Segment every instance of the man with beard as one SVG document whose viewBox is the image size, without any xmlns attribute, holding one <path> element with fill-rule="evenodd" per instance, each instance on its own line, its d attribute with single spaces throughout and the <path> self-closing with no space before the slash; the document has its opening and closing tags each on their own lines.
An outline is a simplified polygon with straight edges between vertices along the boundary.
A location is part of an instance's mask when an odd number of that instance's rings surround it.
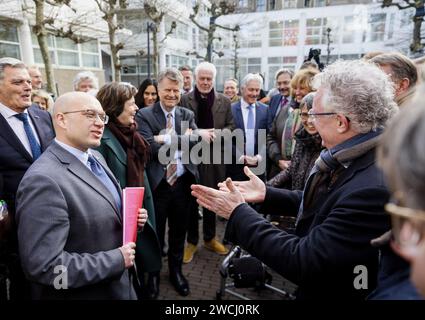
<svg viewBox="0 0 425 320">
<path fill-rule="evenodd" d="M 275 95 L 271 97 L 269 105 L 268 126 L 269 130 L 271 129 L 273 121 L 279 113 L 281 109 L 285 107 L 285 106 L 289 106 L 291 98 L 290 97 L 290 86 L 291 80 L 293 76 L 293 72 L 288 69 L 279 69 L 276 74 L 276 86 L 280 94 Z"/>
</svg>

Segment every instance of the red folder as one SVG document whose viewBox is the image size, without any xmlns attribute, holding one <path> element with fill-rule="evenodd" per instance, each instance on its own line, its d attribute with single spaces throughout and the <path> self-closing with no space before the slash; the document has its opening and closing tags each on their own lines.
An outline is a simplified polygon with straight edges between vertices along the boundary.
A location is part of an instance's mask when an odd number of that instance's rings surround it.
<svg viewBox="0 0 425 320">
<path fill-rule="evenodd" d="M 128 187 L 123 189 L 123 245 L 124 245 L 130 242 L 136 242 L 137 232 L 137 221 L 138 211 L 142 206 L 144 195 L 144 187 Z"/>
</svg>

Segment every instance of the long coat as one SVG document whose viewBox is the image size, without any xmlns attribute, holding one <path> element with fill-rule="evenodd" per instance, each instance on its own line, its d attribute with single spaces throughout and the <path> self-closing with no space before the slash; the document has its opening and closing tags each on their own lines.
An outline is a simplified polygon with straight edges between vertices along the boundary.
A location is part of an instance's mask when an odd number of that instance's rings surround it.
<svg viewBox="0 0 425 320">
<path fill-rule="evenodd" d="M 341 173 L 335 182 L 308 212 L 304 212 L 298 222 L 294 235 L 273 227 L 260 215 L 247 204 L 242 204 L 235 209 L 228 222 L 226 233 L 226 238 L 233 243 L 240 245 L 283 276 L 298 285 L 298 298 L 311 299 L 364 299 L 376 285 L 378 261 L 378 250 L 370 245 L 370 241 L 390 228 L 389 216 L 385 213 L 384 206 L 389 199 L 389 193 L 385 185 L 382 172 L 375 166 L 375 150 L 373 149 L 364 155 L 353 161 L 350 166 Z M 302 198 L 302 191 L 292 191 L 267 187 L 264 204 L 278 214 L 282 209 L 295 216 L 298 212 Z M 367 286 L 359 289 L 354 284 L 359 272 L 358 266 L 365 266 L 367 270 Z M 364 274 L 364 268 L 360 267 Z"/>
<path fill-rule="evenodd" d="M 220 93 L 215 92 L 215 97 L 212 109 L 214 125 L 214 129 L 224 129 L 233 130 L 235 127 L 232 114 L 230 101 L 227 97 Z M 202 164 L 198 166 L 201 184 L 211 187 L 217 188 L 217 183 L 223 181 L 226 176 L 226 166 L 222 160 L 221 164 L 210 164 Z M 194 91 L 190 93 L 182 96 L 180 105 L 194 112 L 195 116 L 195 122 L 198 123 L 198 118 L 200 110 L 196 99 Z M 229 147 L 226 152 L 232 153 L 231 141 L 228 145 Z M 211 145 L 211 160 L 213 154 L 212 143 Z M 219 135 L 216 139 L 220 139 Z M 224 151 L 222 148 L 222 154 Z"/>
<path fill-rule="evenodd" d="M 148 220 L 143 229 L 138 235 L 136 245 L 136 264 L 139 272 L 148 272 L 159 271 L 161 268 L 161 254 L 159 242 L 156 232 L 155 212 L 154 208 L 152 192 L 146 172 L 144 174 L 144 185 L 145 191 L 144 195 L 143 206 L 148 212 Z M 106 126 L 101 142 L 101 144 L 97 149 L 103 156 L 111 170 L 120 183 L 121 187 L 124 188 L 127 184 L 127 156 L 125 151 L 120 143 L 110 130 Z"/>
</svg>

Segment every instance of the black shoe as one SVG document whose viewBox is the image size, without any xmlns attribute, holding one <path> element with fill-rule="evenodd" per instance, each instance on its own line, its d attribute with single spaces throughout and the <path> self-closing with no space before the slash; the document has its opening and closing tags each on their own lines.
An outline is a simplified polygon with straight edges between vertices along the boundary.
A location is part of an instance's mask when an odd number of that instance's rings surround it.
<svg viewBox="0 0 425 320">
<path fill-rule="evenodd" d="M 159 292 L 159 285 L 160 277 L 159 272 L 151 272 L 153 273 L 149 273 L 147 284 L 147 291 L 148 299 L 152 300 L 156 300 L 158 298 Z"/>
<path fill-rule="evenodd" d="M 169 278 L 171 283 L 174 287 L 177 292 L 182 296 L 186 296 L 190 293 L 189 286 L 187 279 L 185 278 L 181 272 L 182 271 L 170 271 L 170 275 Z"/>
</svg>

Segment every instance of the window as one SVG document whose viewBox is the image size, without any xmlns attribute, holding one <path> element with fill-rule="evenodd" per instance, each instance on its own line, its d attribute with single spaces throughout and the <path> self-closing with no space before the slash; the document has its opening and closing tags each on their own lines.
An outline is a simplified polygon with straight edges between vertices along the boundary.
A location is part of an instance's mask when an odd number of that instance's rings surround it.
<svg viewBox="0 0 425 320">
<path fill-rule="evenodd" d="M 293 8 L 297 8 L 297 0 L 283 0 L 283 7 L 288 9 Z"/>
<path fill-rule="evenodd" d="M 291 56 L 293 57 L 269 57 L 268 60 L 268 88 L 269 90 L 275 86 L 275 75 L 278 70 L 282 68 L 290 69 L 291 70 L 295 70 L 295 66 L 297 61 L 297 57 L 295 56 Z"/>
<path fill-rule="evenodd" d="M 94 40 L 92 41 L 85 42 L 81 44 L 82 58 L 82 63 L 84 67 L 98 68 L 100 67 L 99 62 L 99 53 L 98 42 Z"/>
<path fill-rule="evenodd" d="M 288 20 L 286 21 L 271 21 L 269 24 L 269 46 L 292 46 L 297 45 L 298 35 L 299 30 L 298 27 L 299 20 Z"/>
<path fill-rule="evenodd" d="M 375 42 L 382 41 L 384 40 L 385 30 L 385 23 L 386 15 L 387 14 L 384 13 L 380 14 L 370 14 L 368 23 L 370 28 L 368 33 L 367 42 Z"/>
<path fill-rule="evenodd" d="M 171 26 L 174 21 L 176 23 L 176 27 L 173 31 L 173 33 L 169 36 L 176 39 L 190 40 L 189 39 L 189 26 L 179 21 L 177 21 L 168 17 L 165 20 L 165 32 L 167 32 L 167 33 L 171 30 Z"/>
<path fill-rule="evenodd" d="M 20 60 L 20 48 L 17 27 L 13 25 L 9 25 L 8 23 L 0 23 L 0 57 L 12 57 Z"/>
<path fill-rule="evenodd" d="M 266 11 L 266 1 L 264 0 L 257 0 L 256 7 L 256 12 L 262 12 Z"/>
<path fill-rule="evenodd" d="M 32 40 L 34 57 L 35 63 L 43 64 L 44 63 L 42 58 L 41 51 L 39 48 L 38 44 L 38 40 L 35 34 L 32 34 Z M 56 64 L 55 48 L 54 41 L 54 36 L 52 35 L 47 35 L 48 50 L 49 50 L 50 57 L 52 64 Z"/>
<path fill-rule="evenodd" d="M 355 21 L 354 16 L 347 16 L 345 17 L 344 18 L 344 24 L 342 40 L 343 43 L 353 43 L 355 39 L 355 31 L 356 25 Z"/>
<path fill-rule="evenodd" d="M 188 65 L 189 63 L 189 59 L 188 57 L 184 57 L 173 55 L 166 55 L 166 66 L 167 68 L 172 67 L 177 68 L 184 65 Z"/>
<path fill-rule="evenodd" d="M 307 19 L 306 33 L 306 37 L 305 44 L 307 45 L 311 45 L 328 44 L 327 34 L 328 36 L 328 29 L 330 29 L 329 36 L 331 42 L 335 42 L 338 38 L 339 29 L 337 20 L 334 18 L 316 18 L 312 19 Z"/>
<path fill-rule="evenodd" d="M 388 35 L 388 39 L 392 39 L 394 34 L 395 15 L 394 13 L 390 15 L 389 26 Z"/>
</svg>

